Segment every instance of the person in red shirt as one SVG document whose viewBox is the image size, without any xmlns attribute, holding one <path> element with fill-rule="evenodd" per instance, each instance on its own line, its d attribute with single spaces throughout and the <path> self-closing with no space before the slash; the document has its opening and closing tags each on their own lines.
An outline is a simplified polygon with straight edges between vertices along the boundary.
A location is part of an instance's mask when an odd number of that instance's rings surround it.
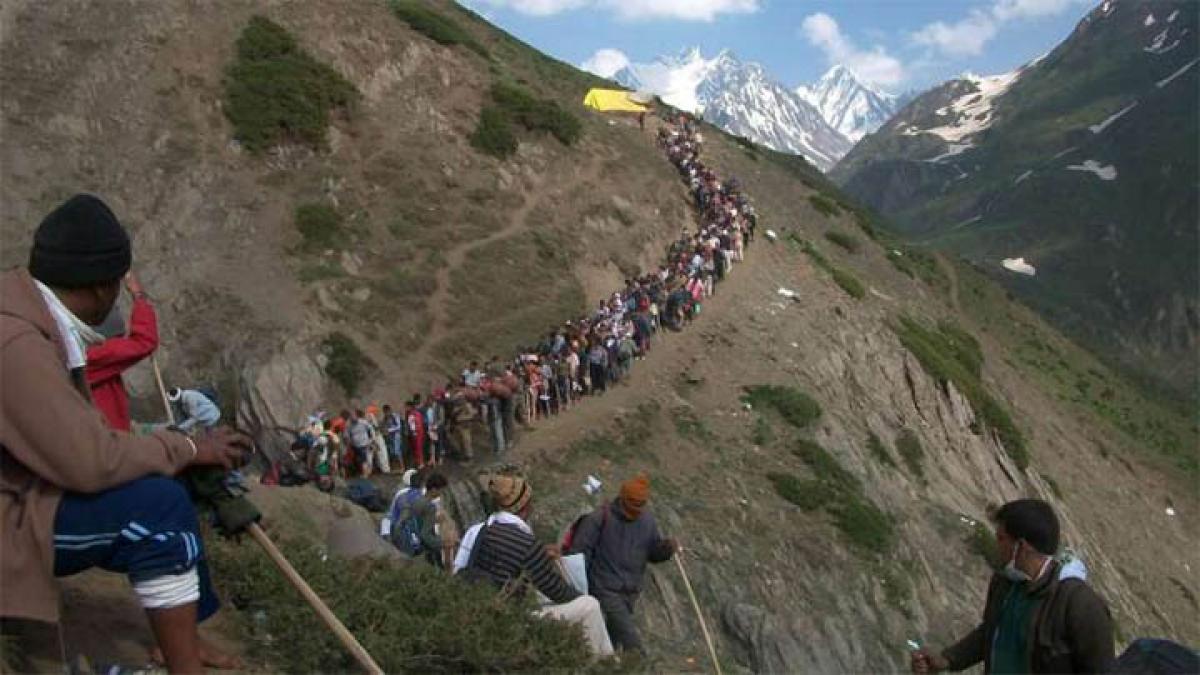
<svg viewBox="0 0 1200 675">
<path fill-rule="evenodd" d="M 104 415 L 110 427 L 122 431 L 130 431 L 129 401 L 122 377 L 122 373 L 152 354 L 159 344 L 156 314 L 143 288 L 131 271 L 125 278 L 125 286 L 133 299 L 128 331 L 124 336 L 112 337 L 88 348 L 86 352 L 86 376 L 94 404 Z"/>
<path fill-rule="evenodd" d="M 419 469 L 425 467 L 424 446 L 426 436 L 425 421 L 424 416 L 418 408 L 420 401 L 420 394 L 414 394 L 412 399 L 406 403 L 406 419 L 411 441 L 413 466 Z"/>
</svg>

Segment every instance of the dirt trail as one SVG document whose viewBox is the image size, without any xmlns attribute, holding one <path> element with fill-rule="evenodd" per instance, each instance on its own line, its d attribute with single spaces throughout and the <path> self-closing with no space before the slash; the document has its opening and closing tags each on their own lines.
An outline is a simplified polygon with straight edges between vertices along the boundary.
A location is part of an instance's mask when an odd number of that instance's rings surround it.
<svg viewBox="0 0 1200 675">
<path fill-rule="evenodd" d="M 546 190 L 541 189 L 548 178 L 543 174 L 526 193 L 524 202 L 512 215 L 507 225 L 483 238 L 462 243 L 446 253 L 446 264 L 439 268 L 435 278 L 436 288 L 429 298 L 428 305 L 431 315 L 428 332 L 420 347 L 413 355 L 413 362 L 427 363 L 431 369 L 434 365 L 431 351 L 448 335 L 448 307 L 453 276 L 462 266 L 471 252 L 529 229 L 528 216 L 533 210 L 555 194 L 566 194 L 581 184 L 597 180 L 601 171 L 603 159 L 598 157 L 568 180 Z"/>
</svg>

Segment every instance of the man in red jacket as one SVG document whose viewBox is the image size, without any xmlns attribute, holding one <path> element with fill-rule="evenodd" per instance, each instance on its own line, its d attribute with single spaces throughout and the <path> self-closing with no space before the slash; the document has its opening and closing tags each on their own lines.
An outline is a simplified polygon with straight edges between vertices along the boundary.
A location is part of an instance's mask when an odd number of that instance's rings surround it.
<svg viewBox="0 0 1200 675">
<path fill-rule="evenodd" d="M 158 346 L 158 335 L 156 315 L 142 287 L 131 271 L 124 279 L 125 286 L 133 299 L 128 332 L 123 336 L 110 337 L 101 343 L 89 347 L 86 352 L 86 376 L 94 404 L 104 415 L 111 428 L 123 431 L 130 431 L 129 402 L 121 374 L 152 354 Z"/>
</svg>

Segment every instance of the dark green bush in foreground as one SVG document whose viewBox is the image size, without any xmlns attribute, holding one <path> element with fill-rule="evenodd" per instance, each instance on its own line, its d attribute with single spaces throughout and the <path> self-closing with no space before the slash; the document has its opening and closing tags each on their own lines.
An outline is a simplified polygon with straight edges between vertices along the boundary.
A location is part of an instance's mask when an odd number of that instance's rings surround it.
<svg viewBox="0 0 1200 675">
<path fill-rule="evenodd" d="M 310 250 L 319 250 L 335 247 L 342 233 L 340 215 L 330 205 L 319 203 L 309 203 L 298 206 L 294 213 L 294 221 L 297 229 L 303 237 L 304 247 Z"/>
<path fill-rule="evenodd" d="M 470 137 L 471 144 L 482 152 L 504 159 L 515 153 L 518 143 L 513 125 L 519 125 L 529 131 L 540 131 L 549 133 L 565 145 L 573 145 L 582 135 L 582 124 L 578 117 L 551 100 L 538 98 L 527 90 L 514 84 L 495 83 L 490 90 L 491 104 L 484 106 L 475 130 Z"/>
<path fill-rule="evenodd" d="M 476 127 L 469 140 L 472 146 L 484 153 L 503 159 L 510 157 L 517 151 L 518 143 L 507 115 L 499 108 L 492 106 L 486 106 L 481 111 L 479 120 Z"/>
<path fill-rule="evenodd" d="M 325 145 L 330 112 L 336 108 L 348 108 L 358 99 L 358 93 L 354 86 L 333 69 L 317 61 L 300 47 L 294 38 L 280 26 L 261 16 L 253 16 L 236 43 L 237 59 L 226 71 L 224 112 L 234 127 L 235 136 L 250 152 L 257 153 L 284 142 L 296 142 L 319 148 Z"/>
<path fill-rule="evenodd" d="M 590 654 L 578 626 L 531 616 L 532 600 L 501 599 L 493 588 L 468 585 L 422 563 L 400 564 L 385 561 L 325 559 L 315 547 L 286 540 L 279 542 L 290 561 L 372 655 L 385 672 L 450 673 L 580 671 L 590 664 Z M 257 546 L 218 541 L 211 548 L 212 573 L 225 597 L 237 608 L 246 639 L 255 643 L 269 670 L 300 673 L 357 673 L 357 664 Z"/>
</svg>

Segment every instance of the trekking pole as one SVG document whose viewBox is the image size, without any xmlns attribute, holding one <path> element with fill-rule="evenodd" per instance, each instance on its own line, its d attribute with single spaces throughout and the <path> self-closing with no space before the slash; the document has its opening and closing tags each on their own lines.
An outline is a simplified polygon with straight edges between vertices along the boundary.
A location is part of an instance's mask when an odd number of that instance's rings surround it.
<svg viewBox="0 0 1200 675">
<path fill-rule="evenodd" d="M 695 594 L 687 574 L 683 565 L 681 557 L 682 548 L 673 556 L 684 582 L 685 586 L 698 619 L 715 671 L 717 675 L 723 675 L 712 639 L 708 630 Z"/>
<path fill-rule="evenodd" d="M 372 675 L 383 675 L 383 671 L 361 644 L 312 589 L 290 563 L 257 522 L 250 522 L 246 529 L 254 540 L 260 545 L 286 578 L 296 589 L 366 672 Z M 156 356 L 152 353 L 151 360 L 156 380 L 170 423 L 175 424 L 175 416 L 168 399 Z"/>
</svg>

